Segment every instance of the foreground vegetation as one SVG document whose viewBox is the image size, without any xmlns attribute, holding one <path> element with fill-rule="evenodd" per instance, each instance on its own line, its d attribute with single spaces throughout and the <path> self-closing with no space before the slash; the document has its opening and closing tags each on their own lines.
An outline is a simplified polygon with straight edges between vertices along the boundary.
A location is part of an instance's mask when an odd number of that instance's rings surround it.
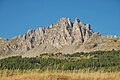
<svg viewBox="0 0 120 80">
<path fill-rule="evenodd" d="M 6 70 L 4 69 L 13 70 L 26 70 L 39 69 L 43 71 L 48 70 L 55 70 L 70 71 L 68 70 L 72 71 L 75 70 L 92 71 L 96 71 L 107 72 L 111 72 L 120 71 L 120 51 L 96 51 L 98 52 L 82 53 L 84 52 L 79 53 L 79 52 L 72 54 L 64 54 L 60 53 L 54 54 L 41 54 L 40 56 L 34 57 L 29 58 L 27 57 L 22 58 L 21 56 L 17 56 L 5 58 L 0 60 L 0 70 Z"/>
<path fill-rule="evenodd" d="M 0 72 L 0 80 L 120 80 L 120 72 L 108 72 L 110 73 L 106 72 L 108 73 L 96 72 L 82 72 L 80 71 L 81 72 L 77 71 L 79 72 L 74 71 L 76 72 L 72 71 L 74 72 L 68 71 L 61 71 L 63 72 L 59 71 L 46 71 L 42 72 L 38 70 L 23 70 L 25 71 L 17 70 L 3 70 L 1 71 Z"/>
<path fill-rule="evenodd" d="M 60 53 L 54 54 L 48 54 L 46 53 L 36 57 L 30 57 L 32 58 L 26 57 L 16 56 L 5 58 L 0 60 L 0 80 L 119 80 L 120 76 L 120 51 L 116 51 L 112 50 L 114 51 L 101 51 L 86 53 L 80 52 L 82 53 L 77 52 L 73 54 L 64 54 Z"/>
</svg>

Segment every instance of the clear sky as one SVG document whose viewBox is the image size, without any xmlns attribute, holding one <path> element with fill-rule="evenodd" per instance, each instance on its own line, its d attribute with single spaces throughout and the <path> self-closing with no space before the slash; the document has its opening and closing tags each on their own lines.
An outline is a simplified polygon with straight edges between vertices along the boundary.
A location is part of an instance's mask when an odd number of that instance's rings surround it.
<svg viewBox="0 0 120 80">
<path fill-rule="evenodd" d="M 76 17 L 78 17 L 82 22 L 91 24 L 91 28 L 95 30 L 97 32 L 99 32 L 103 34 L 107 34 L 118 35 L 120 36 L 120 0 L 0 0 L 0 37 L 7 38 L 11 38 L 18 35 L 26 33 L 28 29 L 35 29 L 39 27 L 48 26 L 53 23 L 57 22 L 58 19 L 62 17 L 70 17 L 73 22 Z"/>
</svg>

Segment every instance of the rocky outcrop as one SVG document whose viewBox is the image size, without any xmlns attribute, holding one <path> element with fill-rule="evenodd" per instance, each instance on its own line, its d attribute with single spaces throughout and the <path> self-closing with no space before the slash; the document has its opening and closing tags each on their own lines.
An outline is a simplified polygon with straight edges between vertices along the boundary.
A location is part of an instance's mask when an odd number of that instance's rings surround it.
<svg viewBox="0 0 120 80">
<path fill-rule="evenodd" d="M 97 47 L 98 45 L 99 47 L 100 42 L 99 40 L 99 43 L 95 42 L 94 44 L 94 41 L 97 41 L 97 39 L 102 39 L 102 36 L 99 34 L 94 32 L 91 28 L 90 24 L 85 24 L 82 22 L 77 18 L 76 18 L 74 22 L 73 21 L 72 23 L 70 18 L 62 18 L 55 23 L 56 24 L 50 24 L 52 25 L 43 28 L 39 28 L 35 30 L 28 30 L 26 34 L 20 35 L 11 39 L 7 41 L 5 45 L 3 45 L 3 49 L 1 49 L 1 52 L 12 53 L 12 52 L 17 53 L 30 53 L 30 51 L 32 51 L 36 50 L 35 53 L 37 50 L 37 53 L 48 53 L 52 52 L 52 53 L 61 51 L 59 52 L 67 51 L 67 49 L 73 48 L 73 50 L 68 50 L 68 54 L 69 53 L 70 53 L 69 51 L 74 52 L 78 50 L 81 51 L 79 50 L 83 49 L 82 52 L 85 49 L 92 49 Z M 90 43 L 92 40 L 93 42 L 90 44 Z M 1 42 L 1 37 L 0 40 Z"/>
</svg>

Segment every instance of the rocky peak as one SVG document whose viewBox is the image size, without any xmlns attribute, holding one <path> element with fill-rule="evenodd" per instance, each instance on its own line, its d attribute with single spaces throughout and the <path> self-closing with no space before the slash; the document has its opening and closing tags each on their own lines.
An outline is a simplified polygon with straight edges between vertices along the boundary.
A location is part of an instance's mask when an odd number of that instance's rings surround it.
<svg viewBox="0 0 120 80">
<path fill-rule="evenodd" d="M 37 48 L 39 51 L 43 53 L 48 52 L 52 52 L 56 50 L 59 51 L 63 49 L 64 47 L 74 45 L 79 44 L 79 46 L 81 46 L 89 40 L 90 40 L 90 38 L 94 35 L 94 31 L 90 28 L 90 24 L 85 24 L 82 22 L 77 18 L 76 18 L 74 22 L 73 21 L 72 23 L 70 18 L 60 18 L 60 20 L 58 20 L 55 24 L 51 24 L 50 26 L 42 28 L 41 27 L 34 30 L 31 29 L 26 32 L 28 33 L 19 36 L 16 38 L 9 40 L 4 47 L 6 50 L 15 51 L 27 52 L 29 51 Z M 0 39 L 1 41 L 1 37 Z M 9 41 L 9 45 L 8 43 Z"/>
<path fill-rule="evenodd" d="M 91 36 L 94 33 L 90 30 L 90 26 L 91 25 L 87 24 L 84 26 L 82 26 L 79 19 L 77 17 L 75 20 L 73 24 L 73 26 L 71 21 L 70 18 L 60 18 L 60 19 L 57 23 L 53 24 L 52 24 L 48 27 L 43 28 L 39 28 L 35 30 L 29 29 L 31 30 L 28 30 L 26 34 L 22 35 L 22 36 L 18 43 L 18 47 L 19 46 L 21 47 L 17 49 L 23 49 L 23 51 L 26 51 L 31 50 L 31 49 L 36 47 L 37 46 L 43 45 L 47 47 L 48 45 L 52 45 L 54 47 L 58 49 L 62 48 L 62 46 L 73 44 L 77 43 L 78 42 L 82 43 L 80 44 L 84 43 L 84 41 L 88 40 Z"/>
</svg>

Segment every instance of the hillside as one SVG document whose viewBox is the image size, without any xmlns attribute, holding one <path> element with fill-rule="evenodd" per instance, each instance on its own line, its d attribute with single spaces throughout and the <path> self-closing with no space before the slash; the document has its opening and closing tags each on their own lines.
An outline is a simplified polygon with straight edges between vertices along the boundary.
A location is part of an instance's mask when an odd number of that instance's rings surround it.
<svg viewBox="0 0 120 80">
<path fill-rule="evenodd" d="M 33 30 L 28 30 L 28 32 L 22 35 L 20 35 L 8 40 L 9 39 L 0 38 L 0 58 L 10 56 L 16 55 L 19 56 L 30 57 L 39 56 L 40 54 L 47 53 L 51 54 L 52 53 L 58 53 L 60 52 L 64 54 L 71 54 L 77 52 L 85 52 L 102 51 L 107 51 L 116 50 L 120 50 L 120 37 L 115 36 L 111 36 L 101 35 L 100 33 L 96 32 L 94 32 L 93 28 L 92 30 L 90 24 L 86 24 L 82 22 L 81 22 L 77 17 L 73 23 L 72 21 L 71 23 L 70 18 L 62 18 L 55 23 L 50 25 L 43 28 L 40 27 L 40 28 Z"/>
</svg>

